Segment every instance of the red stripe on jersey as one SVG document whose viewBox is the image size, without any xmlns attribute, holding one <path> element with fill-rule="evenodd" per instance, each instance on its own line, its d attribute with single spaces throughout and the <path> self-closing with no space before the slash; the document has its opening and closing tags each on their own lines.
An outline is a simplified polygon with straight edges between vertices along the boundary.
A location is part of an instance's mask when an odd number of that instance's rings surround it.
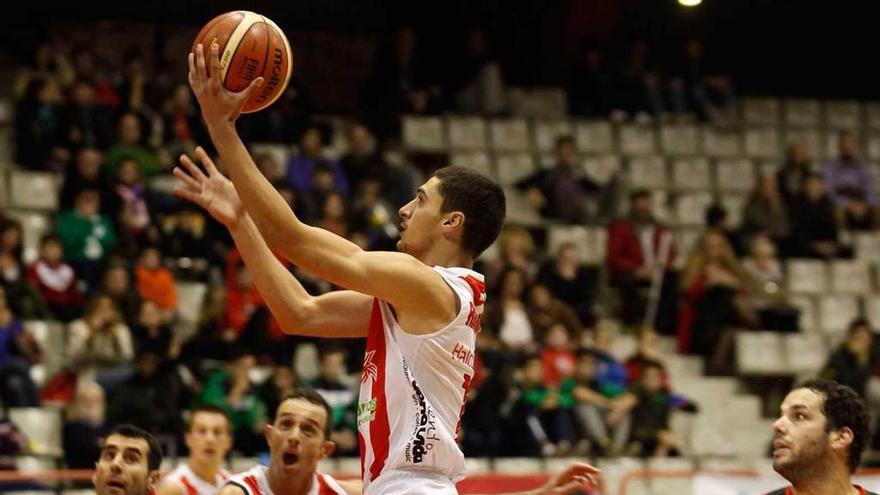
<svg viewBox="0 0 880 495">
<path fill-rule="evenodd" d="M 255 476 L 252 475 L 244 477 L 245 482 L 251 490 L 251 495 L 262 495 L 258 482 Z"/>
<path fill-rule="evenodd" d="M 188 495 L 198 495 L 198 493 L 196 489 L 188 479 L 186 476 L 181 476 L 180 480 L 181 482 L 184 486 Z"/>
<path fill-rule="evenodd" d="M 320 473 L 316 473 L 317 477 L 318 485 L 318 495 L 337 495 L 336 490 L 330 487 L 326 480 L 324 475 Z"/>
<path fill-rule="evenodd" d="M 475 306 L 482 306 L 485 302 L 485 283 L 482 281 L 471 275 L 461 276 L 460 278 L 467 282 L 471 289 L 473 294 L 473 299 Z"/>
<path fill-rule="evenodd" d="M 376 401 L 375 418 L 370 424 L 370 441 L 373 454 L 373 461 L 370 467 L 370 480 L 376 479 L 383 469 L 389 453 L 390 430 L 387 412 L 387 399 L 385 395 L 386 347 L 384 328 L 381 308 L 378 299 L 374 299 L 374 301 L 368 335 L 367 352 L 374 351 L 374 362 L 377 367 L 376 379 L 373 380 L 371 394 Z M 362 454 L 362 463 L 364 458 Z"/>
</svg>

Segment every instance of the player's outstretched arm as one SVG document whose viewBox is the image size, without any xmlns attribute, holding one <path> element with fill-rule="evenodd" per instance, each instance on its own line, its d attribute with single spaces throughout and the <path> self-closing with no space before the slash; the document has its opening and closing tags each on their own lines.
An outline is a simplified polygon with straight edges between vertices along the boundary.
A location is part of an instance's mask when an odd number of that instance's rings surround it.
<svg viewBox="0 0 880 495">
<path fill-rule="evenodd" d="M 447 320 L 454 314 L 456 300 L 441 276 L 411 256 L 400 253 L 365 252 L 352 242 L 325 230 L 309 226 L 300 221 L 267 179 L 260 173 L 235 129 L 235 122 L 248 98 L 261 85 L 258 80 L 241 93 L 232 93 L 224 88 L 221 81 L 218 47 L 213 43 L 207 55 L 200 44 L 189 58 L 189 81 L 199 103 L 213 141 L 229 172 L 230 177 L 245 209 L 269 246 L 304 270 L 339 286 L 387 300 L 400 311 L 418 316 L 419 320 L 429 322 Z M 206 64 L 212 66 L 209 77 Z M 417 331 L 432 331 L 438 328 L 431 328 Z"/>
<path fill-rule="evenodd" d="M 372 305 L 372 298 L 352 291 L 339 291 L 312 297 L 271 251 L 247 213 L 241 205 L 235 190 L 230 181 L 220 173 L 202 148 L 198 148 L 195 154 L 204 167 L 204 171 L 187 156 L 181 156 L 181 166 L 175 168 L 174 174 L 182 182 L 175 191 L 177 195 L 202 207 L 229 230 L 256 285 L 267 305 L 285 332 L 293 334 L 333 338 L 366 336 Z"/>
<path fill-rule="evenodd" d="M 523 492 L 511 493 L 505 495 L 569 495 L 578 493 L 584 490 L 599 490 L 588 492 L 604 495 L 604 489 L 602 483 L 600 470 L 586 463 L 572 463 L 566 470 L 554 476 L 543 486 L 536 489 Z"/>
</svg>

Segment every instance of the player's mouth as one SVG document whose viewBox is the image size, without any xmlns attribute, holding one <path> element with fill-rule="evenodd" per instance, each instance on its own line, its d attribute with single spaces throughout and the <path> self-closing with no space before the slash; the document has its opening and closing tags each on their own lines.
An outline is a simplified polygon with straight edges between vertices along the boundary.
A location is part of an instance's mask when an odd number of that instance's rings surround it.
<svg viewBox="0 0 880 495">
<path fill-rule="evenodd" d="M 282 453 L 282 462 L 285 467 L 293 467 L 298 463 L 299 457 L 296 453 L 288 452 Z"/>
<path fill-rule="evenodd" d="M 772 442 L 773 452 L 775 453 L 780 451 L 784 449 L 786 450 L 790 450 L 791 446 L 786 442 L 777 439 Z"/>
<path fill-rule="evenodd" d="M 107 480 L 106 485 L 109 490 L 116 490 L 123 493 L 125 492 L 125 484 L 123 480 L 117 479 Z"/>
</svg>

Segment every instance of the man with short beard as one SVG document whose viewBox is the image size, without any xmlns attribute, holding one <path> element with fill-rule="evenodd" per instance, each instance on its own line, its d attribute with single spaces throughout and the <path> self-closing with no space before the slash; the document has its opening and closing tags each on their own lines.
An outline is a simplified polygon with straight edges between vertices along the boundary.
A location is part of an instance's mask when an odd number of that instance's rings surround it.
<svg viewBox="0 0 880 495">
<path fill-rule="evenodd" d="M 814 379 L 804 383 L 789 393 L 781 405 L 781 416 L 774 422 L 773 459 L 774 470 L 791 482 L 791 486 L 771 492 L 766 495 L 877 495 L 851 483 L 851 477 L 857 468 L 869 437 L 869 419 L 864 401 L 851 388 L 832 381 Z"/>
<path fill-rule="evenodd" d="M 159 470 L 162 460 L 162 452 L 157 440 L 150 433 L 131 425 L 121 425 L 113 430 L 104 441 L 99 458 L 95 466 L 95 471 L 92 478 L 96 495 L 147 495 L 153 492 L 154 487 L 160 476 Z"/>
</svg>

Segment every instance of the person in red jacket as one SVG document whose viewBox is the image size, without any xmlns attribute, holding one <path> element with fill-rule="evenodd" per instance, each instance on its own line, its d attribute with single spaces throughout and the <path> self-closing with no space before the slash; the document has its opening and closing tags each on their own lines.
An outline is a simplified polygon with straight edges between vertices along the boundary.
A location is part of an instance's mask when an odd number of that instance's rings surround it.
<svg viewBox="0 0 880 495">
<path fill-rule="evenodd" d="M 652 210 L 652 198 L 649 190 L 639 189 L 630 194 L 630 214 L 626 217 L 612 222 L 608 228 L 607 255 L 606 260 L 610 284 L 619 290 L 622 302 L 621 317 L 626 325 L 639 325 L 645 323 L 652 325 L 663 333 L 671 333 L 675 327 L 675 309 L 676 283 L 670 270 L 675 262 L 677 253 L 675 241 L 671 231 L 655 219 Z M 652 321 L 645 321 L 652 293 L 657 304 Z"/>
<path fill-rule="evenodd" d="M 78 281 L 72 267 L 63 260 L 63 246 L 60 239 L 57 235 L 50 233 L 43 236 L 40 243 L 39 257 L 27 270 L 28 281 L 38 288 L 55 317 L 64 322 L 68 322 L 79 316 L 84 302 L 83 296 L 78 286 Z"/>
</svg>

